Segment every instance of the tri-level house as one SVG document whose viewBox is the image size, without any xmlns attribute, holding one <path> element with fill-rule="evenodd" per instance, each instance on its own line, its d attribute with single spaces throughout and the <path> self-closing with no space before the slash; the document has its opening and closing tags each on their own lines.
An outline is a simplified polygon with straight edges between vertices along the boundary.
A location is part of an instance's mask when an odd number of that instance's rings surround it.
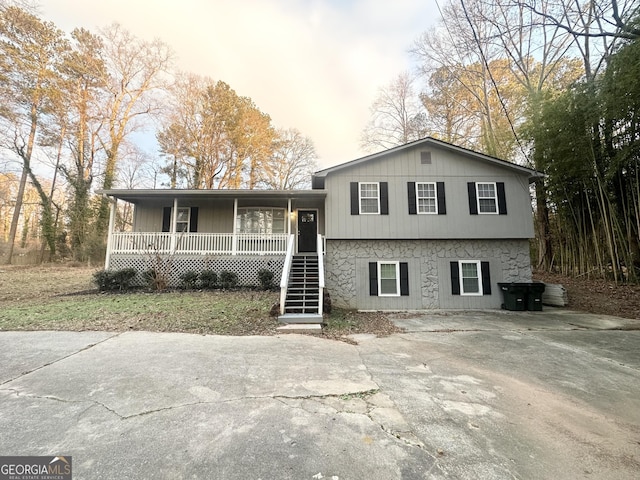
<svg viewBox="0 0 640 480">
<path fill-rule="evenodd" d="M 180 275 L 189 270 L 233 271 L 244 285 L 258 285 L 258 270 L 271 269 L 281 286 L 281 321 L 316 321 L 322 315 L 323 293 L 329 291 L 334 305 L 363 310 L 454 309 L 499 308 L 502 302 L 498 282 L 531 282 L 529 239 L 534 236 L 529 184 L 542 173 L 431 138 L 427 138 L 316 172 L 312 178 L 312 189 L 291 191 L 235 190 L 108 190 L 101 192 L 113 200 L 105 268 L 112 269 L 133 267 L 141 271 L 149 269 L 149 262 L 160 257 L 171 259 L 171 282 L 177 285 Z M 134 204 L 133 231 L 115 232 L 113 227 L 118 200 Z"/>
</svg>

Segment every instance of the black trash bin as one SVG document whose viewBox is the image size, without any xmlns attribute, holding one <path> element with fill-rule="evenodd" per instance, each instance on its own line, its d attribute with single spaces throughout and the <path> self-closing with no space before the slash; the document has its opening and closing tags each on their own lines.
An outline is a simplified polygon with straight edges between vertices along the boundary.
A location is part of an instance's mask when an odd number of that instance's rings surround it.
<svg viewBox="0 0 640 480">
<path fill-rule="evenodd" d="M 513 311 L 522 311 L 526 310 L 526 303 L 528 284 L 524 283 L 497 283 L 503 294 L 504 303 L 502 305 L 502 309 Z"/>
<path fill-rule="evenodd" d="M 527 310 L 532 311 L 542 311 L 542 296 L 545 289 L 545 283 L 534 282 L 528 284 L 527 290 L 526 301 L 526 306 Z"/>
</svg>

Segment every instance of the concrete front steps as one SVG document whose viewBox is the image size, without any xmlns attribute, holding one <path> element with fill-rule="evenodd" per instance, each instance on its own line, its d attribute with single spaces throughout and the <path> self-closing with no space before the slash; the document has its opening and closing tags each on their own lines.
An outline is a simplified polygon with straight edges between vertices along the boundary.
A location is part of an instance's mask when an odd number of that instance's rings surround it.
<svg viewBox="0 0 640 480">
<path fill-rule="evenodd" d="M 319 312 L 320 299 L 319 294 L 319 260 L 317 255 L 295 255 L 292 260 L 283 315 L 278 316 L 279 322 L 290 325 L 298 325 L 299 330 L 305 329 L 304 325 L 318 325 L 313 329 L 319 329 L 324 320 Z"/>
<path fill-rule="evenodd" d="M 322 325 L 318 323 L 307 323 L 303 324 L 291 323 L 280 326 L 277 329 L 278 333 L 320 333 L 322 330 Z"/>
</svg>

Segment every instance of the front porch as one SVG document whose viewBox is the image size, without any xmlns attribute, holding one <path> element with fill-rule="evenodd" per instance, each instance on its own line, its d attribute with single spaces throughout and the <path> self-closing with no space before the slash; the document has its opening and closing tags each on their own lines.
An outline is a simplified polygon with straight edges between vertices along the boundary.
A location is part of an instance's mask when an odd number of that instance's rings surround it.
<svg viewBox="0 0 640 480">
<path fill-rule="evenodd" d="M 105 267 L 111 269 L 114 256 L 184 255 L 191 256 L 285 256 L 291 237 L 294 242 L 294 252 L 314 252 L 316 248 L 316 235 L 324 233 L 324 191 L 194 190 L 110 190 L 101 192 L 111 199 L 111 207 Z M 133 213 L 128 227 L 116 227 L 116 218 L 118 214 L 118 202 L 123 202 L 133 206 Z"/>
<path fill-rule="evenodd" d="M 148 271 L 160 262 L 168 267 L 171 286 L 179 286 L 182 273 L 212 270 L 216 272 L 229 271 L 237 274 L 240 285 L 259 286 L 258 272 L 263 269 L 272 271 L 276 285 L 281 282 L 286 259 L 297 253 L 317 254 L 324 251 L 324 191 L 155 190 L 110 190 L 101 192 L 112 200 L 105 263 L 105 269 L 133 268 L 139 272 Z M 119 201 L 133 206 L 133 214 L 127 227 L 121 227 L 126 222 L 117 222 Z"/>
</svg>

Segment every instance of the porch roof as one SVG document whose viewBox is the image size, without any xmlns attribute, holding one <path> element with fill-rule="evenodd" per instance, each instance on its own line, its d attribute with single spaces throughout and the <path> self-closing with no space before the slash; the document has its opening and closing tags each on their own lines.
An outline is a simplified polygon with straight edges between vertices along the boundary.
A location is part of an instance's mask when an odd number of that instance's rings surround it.
<svg viewBox="0 0 640 480">
<path fill-rule="evenodd" d="M 256 200 L 265 199 L 274 200 L 279 199 L 286 200 L 290 199 L 295 200 L 323 200 L 326 196 L 326 190 L 243 190 L 217 189 L 110 189 L 108 190 L 98 190 L 97 193 L 135 204 L 140 202 L 152 200 L 172 199 L 177 198 L 181 200 L 228 199 L 247 199 Z"/>
</svg>

